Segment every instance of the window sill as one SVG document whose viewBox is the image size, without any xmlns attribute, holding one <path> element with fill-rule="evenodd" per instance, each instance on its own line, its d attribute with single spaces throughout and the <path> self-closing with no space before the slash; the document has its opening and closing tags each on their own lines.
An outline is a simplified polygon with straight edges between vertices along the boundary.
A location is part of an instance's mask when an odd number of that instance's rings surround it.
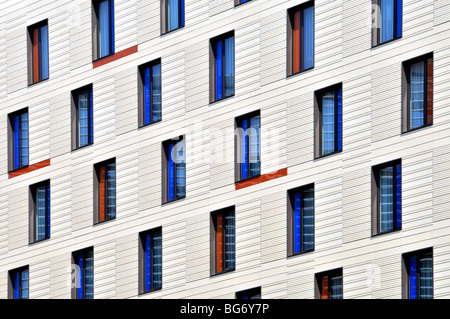
<svg viewBox="0 0 450 319">
<path fill-rule="evenodd" d="M 314 65 L 313 67 L 299 71 L 295 73 L 289 73 L 288 71 L 287 78 L 289 78 L 302 74 L 306 72 L 314 69 Z"/>
<path fill-rule="evenodd" d="M 50 165 L 50 159 L 48 159 L 38 163 L 19 168 L 8 172 L 8 177 L 9 179 L 28 173 Z"/>
<path fill-rule="evenodd" d="M 166 201 L 162 202 L 162 205 L 164 205 L 172 203 L 177 202 L 186 198 L 186 196 L 182 197 Z"/>
<path fill-rule="evenodd" d="M 51 237 L 46 237 L 46 238 L 38 240 L 37 240 L 30 242 L 29 243 L 30 246 L 33 245 L 48 241 L 50 238 Z"/>
<path fill-rule="evenodd" d="M 184 29 L 185 26 L 183 26 L 185 25 L 181 26 L 177 28 L 173 29 L 169 31 L 163 32 L 161 32 L 160 36 L 165 36 L 173 33 L 179 30 Z"/>
<path fill-rule="evenodd" d="M 231 95 L 227 96 L 220 99 L 217 99 L 210 101 L 210 105 L 213 104 L 226 100 L 235 96 L 235 93 L 234 93 Z"/>
<path fill-rule="evenodd" d="M 72 151 L 73 152 L 80 150 L 85 149 L 94 144 L 92 143 L 90 143 L 79 147 L 73 148 Z"/>
<path fill-rule="evenodd" d="M 391 43 L 397 40 L 402 39 L 402 37 L 397 37 L 399 38 L 394 38 L 390 40 L 383 42 L 377 44 L 372 46 L 371 49 L 373 49 L 383 46 L 383 45 Z"/>
<path fill-rule="evenodd" d="M 414 129 L 409 129 L 405 131 L 402 131 L 401 134 L 406 134 L 415 132 L 419 130 L 424 129 L 428 127 L 430 127 L 434 124 L 430 123 L 432 124 L 426 124 L 419 127 L 413 128 Z"/>
<path fill-rule="evenodd" d="M 235 190 L 241 189 L 268 181 L 274 179 L 288 175 L 287 168 L 285 168 L 274 172 L 254 177 L 251 178 L 246 180 L 241 181 L 237 181 L 235 184 Z"/>
<path fill-rule="evenodd" d="M 31 87 L 38 84 L 45 82 L 49 80 L 49 78 L 45 78 L 45 79 L 40 80 L 36 82 L 30 83 L 29 82 L 28 87 Z"/>
<path fill-rule="evenodd" d="M 100 225 L 102 225 L 111 221 L 117 220 L 116 219 L 116 217 L 108 219 L 106 219 L 103 221 L 99 221 L 93 224 L 94 227 Z"/>
<path fill-rule="evenodd" d="M 403 229 L 399 228 L 401 229 L 395 229 L 388 231 L 383 232 L 379 232 L 375 234 L 372 234 L 372 237 L 376 237 L 389 234 L 399 232 Z"/>
<path fill-rule="evenodd" d="M 140 292 L 139 292 L 138 296 L 141 296 L 149 294 L 155 292 L 160 291 L 162 290 L 162 286 L 161 288 L 158 288 L 146 291 Z"/>
<path fill-rule="evenodd" d="M 116 53 L 114 52 L 112 53 L 108 53 L 110 54 L 97 58 L 93 59 L 93 63 L 94 63 L 103 59 L 105 59 L 114 55 Z"/>
<path fill-rule="evenodd" d="M 288 260 L 290 258 L 293 258 L 297 256 L 303 255 L 314 252 L 315 251 L 314 248 L 312 249 L 307 250 L 292 254 L 287 256 Z"/>
<path fill-rule="evenodd" d="M 229 270 L 216 273 L 212 273 L 210 276 L 211 278 L 216 277 L 221 275 L 225 275 L 226 274 L 235 272 L 235 268 Z"/>
<path fill-rule="evenodd" d="M 342 150 L 338 151 L 337 151 L 323 155 L 318 156 L 314 158 L 314 160 L 318 160 L 330 157 L 334 155 L 339 154 L 343 152 Z"/>
<path fill-rule="evenodd" d="M 8 171 L 8 173 L 13 173 L 18 171 L 24 169 L 28 168 L 30 165 L 28 164 L 26 165 L 21 166 L 17 168 L 15 168 L 13 169 Z"/>
<path fill-rule="evenodd" d="M 93 63 L 93 68 L 97 68 L 98 67 L 117 60 L 123 57 L 125 57 L 134 53 L 138 52 L 138 44 L 134 46 L 129 48 L 98 59 L 94 60 Z"/>
<path fill-rule="evenodd" d="M 236 184 L 252 180 L 253 179 L 260 178 L 261 175 L 259 174 L 252 176 L 238 180 L 235 182 Z"/>
</svg>

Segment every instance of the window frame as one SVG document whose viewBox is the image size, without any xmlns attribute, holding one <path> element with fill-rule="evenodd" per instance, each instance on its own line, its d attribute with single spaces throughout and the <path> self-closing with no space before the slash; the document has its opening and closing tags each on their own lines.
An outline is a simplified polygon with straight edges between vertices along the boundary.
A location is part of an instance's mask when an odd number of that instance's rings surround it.
<svg viewBox="0 0 450 319">
<path fill-rule="evenodd" d="M 138 122 L 139 128 L 151 125 L 162 121 L 162 71 L 161 58 L 156 59 L 141 65 L 138 68 Z M 160 66 L 160 84 L 161 90 L 160 97 L 161 101 L 160 110 L 161 115 L 159 120 L 155 121 L 153 119 L 153 107 L 152 94 L 154 77 L 153 75 L 152 68 L 159 64 Z M 149 67 L 150 71 L 149 91 L 150 99 L 149 105 L 150 111 L 150 122 L 145 124 L 145 70 Z"/>
<path fill-rule="evenodd" d="M 161 270 L 161 287 L 154 287 L 154 283 L 153 278 L 150 281 L 151 289 L 147 290 L 145 288 L 145 246 L 144 241 L 147 235 L 151 236 L 152 243 L 156 234 L 161 236 L 161 268 L 163 262 L 162 257 L 163 259 L 162 248 L 162 226 L 154 228 L 144 231 L 140 232 L 138 236 L 138 241 L 139 271 L 139 294 L 144 294 L 163 289 L 162 288 L 162 267 Z M 151 260 L 153 260 L 154 255 L 153 248 L 151 248 Z M 151 266 L 150 276 L 153 277 L 153 271 Z"/>
<path fill-rule="evenodd" d="M 174 29 L 170 30 L 169 29 L 168 8 L 168 1 L 170 0 L 160 0 L 161 22 L 161 35 L 164 35 L 180 29 L 185 27 L 185 1 L 183 0 L 178 0 L 178 27 Z"/>
<path fill-rule="evenodd" d="M 50 239 L 50 222 L 51 206 L 50 179 L 43 181 L 29 186 L 29 244 L 40 242 Z M 37 188 L 45 186 L 45 205 L 46 209 L 45 216 L 45 237 L 41 239 L 36 239 L 37 231 L 36 227 L 37 209 Z"/>
<path fill-rule="evenodd" d="M 433 102 L 434 70 L 434 54 L 431 52 L 402 62 L 402 123 L 401 128 L 403 133 L 411 132 L 433 125 Z M 410 97 L 411 93 L 410 84 L 410 69 L 412 65 L 420 62 L 424 62 L 424 96 L 423 105 L 424 103 L 423 112 L 424 120 L 422 125 L 414 128 L 410 128 Z"/>
<path fill-rule="evenodd" d="M 78 260 L 79 255 L 84 255 L 84 262 L 86 262 L 86 254 L 90 252 L 92 253 L 92 274 L 93 278 L 92 283 L 92 300 L 94 297 L 94 267 L 94 247 L 93 246 L 84 248 L 71 253 L 71 259 L 72 265 L 79 267 Z M 83 270 L 83 293 L 82 291 L 83 298 L 78 298 L 79 293 L 77 283 L 72 282 L 71 293 L 71 299 L 86 299 L 86 268 L 84 265 Z M 77 272 L 74 277 L 72 274 L 72 280 L 75 279 L 76 282 L 79 279 L 79 275 Z"/>
<path fill-rule="evenodd" d="M 381 0 L 372 0 L 372 35 L 371 33 L 372 41 L 372 48 L 389 43 L 402 38 L 403 36 L 403 0 L 394 0 L 393 25 L 393 33 L 394 35 L 392 39 L 387 41 L 381 42 L 381 24 L 378 29 L 377 23 L 381 23 L 381 3 L 380 5 Z M 402 6 L 400 15 L 401 19 L 400 26 L 400 31 L 398 31 L 398 2 L 401 1 Z M 398 32 L 400 32 L 400 36 L 398 36 Z"/>
<path fill-rule="evenodd" d="M 94 225 L 101 224 L 116 219 L 117 213 L 117 169 L 116 158 L 113 158 L 94 164 L 94 192 L 93 190 L 94 198 L 93 200 L 94 204 L 94 214 L 93 218 L 94 222 Z M 107 197 L 106 193 L 108 188 L 106 173 L 107 175 L 107 166 L 114 163 L 114 170 L 115 174 L 114 187 L 115 208 L 114 217 L 108 218 L 109 213 L 108 210 L 108 206 L 106 205 Z M 104 188 L 103 192 L 105 197 L 104 210 L 104 220 L 101 219 L 101 192 L 102 194 L 101 185 L 101 180 L 100 171 L 102 167 L 105 167 L 105 175 Z"/>
<path fill-rule="evenodd" d="M 299 74 L 314 69 L 315 65 L 315 0 L 310 0 L 291 8 L 287 10 L 287 55 L 287 77 Z M 299 38 L 299 50 L 300 48 L 299 57 L 299 71 L 296 73 L 294 69 L 295 65 L 295 57 L 296 55 L 294 51 L 294 28 L 295 21 L 294 16 L 295 12 L 299 11 L 301 16 L 304 10 L 311 7 L 313 8 L 313 34 L 312 38 L 313 44 L 312 67 L 304 68 L 303 61 L 304 53 L 304 49 L 302 43 L 303 38 L 304 40 L 304 26 L 300 21 Z"/>
<path fill-rule="evenodd" d="M 398 164 L 400 167 L 400 183 L 402 183 L 402 159 L 397 159 L 387 162 L 386 162 L 373 166 L 371 175 L 372 179 L 372 236 L 382 235 L 391 233 L 401 231 L 403 222 L 402 217 L 402 207 L 400 207 L 400 227 L 396 227 L 397 209 L 397 183 L 396 168 Z M 380 222 L 379 224 L 380 216 L 380 170 L 390 167 L 394 168 L 393 169 L 393 227 L 391 230 L 385 231 L 380 231 Z M 402 201 L 402 185 L 400 185 L 400 206 Z"/>
<path fill-rule="evenodd" d="M 235 293 L 235 299 L 249 299 L 247 300 L 256 299 L 261 299 L 262 294 L 261 293 L 261 286 L 257 287 L 256 287 L 239 291 Z M 251 298 L 244 298 L 246 294 L 247 295 Z"/>
<path fill-rule="evenodd" d="M 162 142 L 162 148 L 161 146 L 162 154 L 162 184 L 162 204 L 170 203 L 179 200 L 186 198 L 187 189 L 187 185 L 186 180 L 187 180 L 186 173 L 186 141 L 184 134 L 179 136 Z M 185 168 L 184 166 L 185 177 L 184 180 L 185 187 L 184 196 L 177 197 L 177 190 L 176 192 L 177 184 L 177 172 L 176 166 L 174 160 L 174 178 L 173 176 L 174 198 L 169 200 L 169 193 L 168 186 L 169 188 L 169 183 L 168 152 L 169 145 L 171 144 L 175 147 L 180 141 L 184 143 L 184 150 L 183 148 Z"/>
<path fill-rule="evenodd" d="M 114 54 L 115 52 L 115 36 L 114 31 L 115 27 L 114 14 L 114 0 L 92 0 L 91 10 L 92 22 L 92 50 L 93 62 L 105 58 Z M 108 1 L 109 23 L 108 29 L 109 45 L 109 53 L 101 57 L 100 47 L 99 26 L 99 4 L 104 1 Z"/>
<path fill-rule="evenodd" d="M 309 184 L 305 185 L 291 189 L 287 191 L 287 246 L 287 255 L 288 257 L 300 255 L 311 252 L 315 251 L 315 193 L 314 182 Z M 294 208 L 295 194 L 299 192 L 301 193 L 301 199 L 304 198 L 304 192 L 311 189 L 313 190 L 313 248 L 304 250 L 304 241 L 300 237 L 300 251 L 296 253 L 294 250 L 295 241 L 294 222 Z M 305 206 L 301 205 L 300 212 L 300 220 L 303 225 L 303 217 L 304 207 Z"/>
<path fill-rule="evenodd" d="M 41 21 L 27 27 L 27 45 L 28 77 L 28 85 L 30 86 L 49 79 L 50 70 L 49 59 L 49 40 L 48 23 L 48 19 L 46 19 Z M 39 53 L 37 58 L 35 58 L 34 44 L 35 40 L 34 35 L 34 30 L 38 29 L 40 34 L 40 30 L 46 26 L 47 28 L 47 33 L 46 37 L 47 41 L 47 46 L 46 50 L 47 56 L 46 55 L 48 72 L 47 77 L 41 77 L 42 65 L 42 55 L 41 57 L 42 50 L 42 46 L 41 41 L 38 40 L 38 44 L 36 46 Z M 35 60 L 38 60 L 38 66 L 39 67 L 35 68 Z M 38 78 L 39 79 L 35 80 L 35 72 L 38 72 Z"/>
<path fill-rule="evenodd" d="M 17 273 L 19 273 L 19 277 L 20 281 L 18 291 L 19 289 L 19 298 L 16 298 L 19 299 L 30 299 L 29 297 L 30 289 L 29 291 L 30 275 L 29 267 L 28 265 L 17 268 L 8 271 L 8 299 L 16 299 L 15 296 L 14 293 L 15 288 L 14 286 L 15 282 L 15 278 L 14 278 Z M 21 274 L 25 271 L 29 272 L 28 273 L 28 297 L 26 298 L 22 298 L 22 290 L 23 283 Z"/>
<path fill-rule="evenodd" d="M 209 65 L 210 75 L 210 104 L 230 98 L 235 96 L 236 91 L 236 87 L 235 56 L 236 52 L 235 45 L 235 34 L 234 30 L 232 30 L 227 32 L 220 35 L 214 37 L 209 40 L 210 61 Z M 234 55 L 233 64 L 233 93 L 229 95 L 225 96 L 225 62 L 226 58 L 225 51 L 225 40 L 229 38 L 233 38 L 233 57 Z M 217 58 L 215 54 L 215 46 L 218 41 L 223 41 L 222 50 L 222 77 L 222 98 L 216 98 L 217 94 L 216 73 L 217 73 L 216 66 L 216 62 Z"/>
<path fill-rule="evenodd" d="M 28 107 L 24 108 L 8 114 L 8 159 L 9 157 L 8 164 L 8 172 L 12 172 L 29 166 L 30 162 L 30 141 L 29 143 L 30 138 L 29 125 L 30 118 L 29 114 Z M 19 134 L 18 132 L 19 137 L 18 141 L 19 145 L 18 146 L 19 152 L 18 156 L 19 166 L 15 168 L 15 142 L 14 144 L 15 139 L 14 134 L 15 136 L 14 125 L 14 118 L 17 116 L 21 117 L 25 112 L 27 115 L 27 121 L 28 143 L 27 147 L 28 151 L 28 160 L 26 164 L 21 165 L 23 155 L 22 154 L 22 123 L 20 118 L 19 121 Z"/>
<path fill-rule="evenodd" d="M 316 91 L 314 93 L 314 158 L 317 159 L 325 157 L 342 152 L 343 150 L 343 97 L 342 82 Z M 334 152 L 323 154 L 322 136 L 323 128 L 323 108 L 322 99 L 323 95 L 333 90 L 334 98 Z M 339 92 L 340 94 L 340 106 L 341 110 L 339 115 Z"/>
<path fill-rule="evenodd" d="M 344 299 L 344 283 L 343 268 L 341 267 L 321 272 L 315 274 L 315 281 L 314 279 L 315 285 L 315 299 L 332 299 L 331 296 L 330 282 L 332 278 L 338 276 L 342 277 L 342 299 Z M 322 295 L 323 288 L 322 284 L 324 276 L 325 278 L 326 276 L 328 281 L 327 292 L 327 298 L 323 298 L 323 293 Z"/>
<path fill-rule="evenodd" d="M 418 259 L 424 256 L 429 253 L 431 254 L 432 264 L 432 287 L 433 295 L 431 299 L 434 299 L 434 262 L 433 247 L 428 247 L 430 248 L 425 248 L 414 251 L 403 253 L 401 258 L 402 266 L 402 299 L 410 299 L 410 283 L 409 264 L 411 257 L 415 257 Z M 416 278 L 417 299 L 421 299 L 420 296 L 420 274 L 419 267 L 415 270 L 417 271 Z"/>
<path fill-rule="evenodd" d="M 235 206 L 231 206 L 214 211 L 210 213 L 210 276 L 214 276 L 231 272 L 235 271 L 236 267 L 236 221 Z M 225 230 L 222 231 L 222 269 L 220 272 L 217 267 L 218 252 L 217 233 L 217 216 L 222 213 L 222 221 L 224 221 L 225 217 L 231 215 L 234 217 L 234 241 L 233 245 L 234 249 L 233 251 L 234 255 L 234 265 L 231 269 L 225 270 L 225 260 L 224 255 L 228 252 L 226 248 L 225 241 Z M 224 222 L 222 222 L 222 227 L 224 230 Z"/>
<path fill-rule="evenodd" d="M 89 84 L 71 91 L 71 137 L 72 151 L 90 146 L 94 143 L 93 138 L 94 140 L 93 115 L 93 83 Z M 88 128 L 88 143 L 84 145 L 80 145 L 79 136 L 79 102 L 78 104 L 80 93 L 89 91 L 88 108 L 88 116 L 87 120 Z"/>
<path fill-rule="evenodd" d="M 234 122 L 235 128 L 235 147 L 235 183 L 245 181 L 256 177 L 261 176 L 261 114 L 260 109 L 246 114 L 241 115 L 235 118 Z M 238 160 L 242 158 L 242 138 L 240 134 L 242 127 L 242 120 L 248 120 L 259 115 L 258 149 L 259 155 L 258 153 L 259 160 L 258 164 L 259 166 L 259 173 L 254 175 L 242 178 L 242 163 Z M 247 154 L 248 160 L 247 164 L 250 165 L 250 137 L 248 133 L 243 135 L 248 139 L 247 145 L 248 143 Z M 248 167 L 248 171 L 250 175 L 250 167 Z M 247 130 L 251 128 L 250 125 Z"/>
</svg>

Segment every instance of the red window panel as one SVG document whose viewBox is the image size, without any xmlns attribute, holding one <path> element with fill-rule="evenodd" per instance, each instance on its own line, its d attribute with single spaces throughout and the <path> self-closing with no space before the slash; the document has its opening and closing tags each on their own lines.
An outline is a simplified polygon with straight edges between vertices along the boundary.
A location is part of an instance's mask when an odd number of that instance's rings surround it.
<svg viewBox="0 0 450 319">
<path fill-rule="evenodd" d="M 322 299 L 328 299 L 328 276 L 323 276 L 322 279 Z"/>
<path fill-rule="evenodd" d="M 36 27 L 33 31 L 33 70 L 34 82 L 40 81 L 39 80 L 39 52 L 38 41 L 39 29 L 37 28 Z"/>
<path fill-rule="evenodd" d="M 99 186 L 99 209 L 100 213 L 99 220 L 104 222 L 105 218 L 105 185 L 106 187 L 105 179 L 105 175 L 106 167 L 101 165 L 100 169 Z"/>
<path fill-rule="evenodd" d="M 293 47 L 294 59 L 293 63 L 294 67 L 294 73 L 296 73 L 300 71 L 300 10 L 296 10 L 294 14 L 294 18 L 293 39 Z"/>
<path fill-rule="evenodd" d="M 223 215 L 224 214 L 221 213 L 217 214 L 217 223 L 216 238 L 217 236 L 216 243 L 216 250 L 217 258 L 216 262 L 217 268 L 217 272 L 219 273 L 223 271 Z"/>
</svg>

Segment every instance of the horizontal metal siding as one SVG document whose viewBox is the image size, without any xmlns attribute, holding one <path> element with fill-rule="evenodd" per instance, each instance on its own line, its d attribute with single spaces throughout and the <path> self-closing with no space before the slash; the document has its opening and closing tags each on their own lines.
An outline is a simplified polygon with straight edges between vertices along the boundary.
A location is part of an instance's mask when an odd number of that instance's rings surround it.
<svg viewBox="0 0 450 319">
<path fill-rule="evenodd" d="M 131 47 L 137 45 L 138 41 L 138 0 L 115 0 L 114 3 L 114 22 L 115 52 L 119 52 L 123 50 Z"/>
<path fill-rule="evenodd" d="M 138 126 L 138 89 L 137 91 L 138 84 L 137 67 L 131 67 L 120 72 L 116 73 L 116 86 L 115 84 L 116 92 L 115 110 L 116 116 L 116 135 L 120 135 L 135 130 Z"/>
<path fill-rule="evenodd" d="M 267 85 L 275 81 L 283 79 L 286 75 L 286 33 L 287 13 L 283 9 L 277 12 L 267 16 L 262 16 L 261 21 L 261 86 Z"/>
<path fill-rule="evenodd" d="M 233 298 L 236 291 L 262 285 L 263 298 L 314 298 L 314 273 L 343 266 L 344 276 L 344 298 L 401 298 L 401 254 L 427 247 L 434 247 L 435 298 L 448 298 L 448 185 L 447 163 L 449 139 L 448 88 L 449 36 L 443 1 L 404 1 L 403 38 L 376 48 L 370 49 L 370 1 L 316 2 L 316 62 L 313 71 L 286 79 L 286 10 L 302 2 L 253 0 L 244 5 L 222 10 L 209 19 L 209 1 L 186 1 L 186 27 L 160 37 L 160 1 L 116 2 L 116 9 L 120 7 L 116 49 L 138 43 L 139 52 L 92 70 L 91 2 L 63 2 L 53 9 L 35 2 L 28 7 L 20 3 L 16 7 L 5 4 L 0 15 L 1 38 L 0 67 L 0 101 L 1 107 L 0 148 L 7 150 L 6 114 L 27 106 L 32 112 L 32 156 L 37 160 L 49 154 L 51 167 L 8 180 L 6 151 L 1 157 L 0 192 L 0 254 L 3 262 L 0 270 L 5 279 L 9 270 L 29 263 L 32 274 L 31 298 L 70 298 L 70 253 L 94 244 L 96 298 L 134 298 L 138 297 L 138 232 L 155 227 L 163 226 L 163 289 L 138 298 Z M 233 159 L 216 165 L 201 161 L 212 145 L 209 136 L 215 129 L 232 129 L 234 117 L 261 108 L 263 134 L 262 157 L 264 173 L 287 165 L 288 176 L 236 191 L 234 185 L 234 146 L 232 130 L 224 132 L 225 150 Z M 428 128 L 400 136 L 401 61 L 434 51 L 434 125 Z M 403 171 L 403 227 L 401 231 L 375 237 L 370 237 L 370 174 L 371 166 L 402 157 Z M 318 160 L 313 159 L 314 131 L 314 91 L 343 81 L 343 152 Z M 286 258 L 286 190 L 313 182 L 316 190 L 315 252 Z M 209 38 L 235 29 L 236 51 L 236 96 L 209 105 Z M 236 270 L 222 276 L 209 277 L 209 212 L 236 204 Z M 187 164 L 188 190 L 186 199 L 161 206 L 161 141 L 185 133 L 192 162 Z M 163 122 L 137 130 L 137 66 L 157 58 L 162 58 L 163 84 Z M 93 163 L 116 156 L 118 172 L 118 219 L 94 228 L 92 212 Z M 95 119 L 94 145 L 72 152 L 70 148 L 70 91 L 93 82 Z M 50 32 L 50 80 L 28 88 L 26 72 L 26 26 L 48 16 Z M 28 185 L 51 178 L 52 214 L 51 239 L 39 246 L 28 246 Z M 269 156 L 268 129 L 280 128 L 280 149 L 282 166 Z M 0 282 L 0 296 L 6 297 L 6 279 Z M 136 5 L 137 29 L 131 18 Z M 53 251 L 51 256 L 42 253 L 49 248 Z"/>
<path fill-rule="evenodd" d="M 91 2 L 86 1 L 79 4 L 76 10 L 78 18 L 73 20 L 70 30 L 70 62 L 71 70 L 73 71 L 81 67 L 85 69 L 89 67 L 93 59 L 92 36 L 92 26 L 91 21 L 92 13 Z"/>
</svg>

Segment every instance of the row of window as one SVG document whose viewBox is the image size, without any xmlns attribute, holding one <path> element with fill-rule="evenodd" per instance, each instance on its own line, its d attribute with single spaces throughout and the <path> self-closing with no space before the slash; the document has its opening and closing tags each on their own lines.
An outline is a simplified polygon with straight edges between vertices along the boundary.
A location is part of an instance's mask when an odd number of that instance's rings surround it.
<svg viewBox="0 0 450 319">
<path fill-rule="evenodd" d="M 114 9 L 114 0 L 92 0 L 92 31 L 93 61 L 115 54 Z M 28 27 L 28 84 L 30 85 L 49 78 L 49 58 L 48 27 L 48 20 L 44 20 Z M 161 0 L 161 35 L 183 27 L 185 18 L 184 7 L 185 7 L 184 0 Z M 251 0 L 234 0 L 234 4 L 238 5 Z M 222 46 L 224 50 L 230 50 L 229 40 Z M 223 72 L 230 72 L 231 65 L 227 64 Z M 228 76 L 227 82 L 230 86 L 231 80 Z M 232 65 L 234 69 L 234 61 Z"/>
<path fill-rule="evenodd" d="M 314 1 L 309 1 L 288 10 L 287 51 L 287 76 L 314 68 Z M 215 58 L 212 67 L 215 81 L 211 83 L 211 100 L 217 100 L 234 95 L 234 41 L 232 33 L 220 37 L 211 44 L 211 53 Z M 376 46 L 402 37 L 402 0 L 372 0 L 372 46 Z M 92 4 L 93 20 L 92 37 L 94 61 L 105 57 L 114 54 L 114 0 L 93 0 Z M 48 31 L 48 22 L 45 20 L 29 27 L 28 28 L 28 45 L 29 85 L 49 78 Z M 184 0 L 161 0 L 161 30 L 162 34 L 184 27 Z M 234 0 L 235 6 L 251 0 Z"/>
<path fill-rule="evenodd" d="M 402 272 L 402 294 L 404 299 L 433 299 L 433 248 L 427 248 L 402 254 L 401 264 Z M 162 289 L 162 238 L 161 227 L 143 232 L 139 234 L 139 294 L 145 293 Z M 72 299 L 94 299 L 94 257 L 93 246 L 72 253 L 71 293 Z M 226 225 L 234 224 L 234 221 L 226 221 L 231 215 L 227 210 L 214 213 L 213 221 L 215 229 L 214 236 L 216 250 L 214 255 L 216 271 L 230 271 L 234 269 L 234 245 L 232 254 L 224 255 L 219 251 L 220 247 L 226 253 L 224 246 L 234 241 L 234 237 L 226 239 L 227 235 L 234 234 L 233 225 L 226 229 Z M 314 274 L 315 299 L 343 299 L 343 268 L 338 268 Z M 25 266 L 8 271 L 8 295 L 10 299 L 29 299 L 29 267 Z M 261 299 L 261 287 L 236 292 L 236 299 Z"/>
<path fill-rule="evenodd" d="M 433 121 L 433 54 L 431 53 L 406 61 L 402 63 L 402 114 L 401 129 L 403 133 L 431 125 Z M 342 151 L 342 128 L 343 122 L 342 83 L 316 91 L 314 95 L 314 128 L 315 132 L 314 157 L 317 158 Z M 142 65 L 138 69 L 139 78 L 138 83 L 139 126 L 143 126 L 157 122 L 162 120 L 161 81 L 161 63 L 159 59 Z M 94 143 L 93 116 L 93 86 L 91 84 L 72 91 L 71 96 L 72 149 L 75 150 Z M 260 147 L 259 143 L 260 117 L 259 112 L 236 118 L 236 128 L 241 129 L 246 136 L 242 141 L 242 147 L 236 148 L 237 156 L 243 165 L 237 167 L 237 180 L 242 180 L 260 174 Z M 27 108 L 9 114 L 9 172 L 29 165 L 29 118 Z M 215 89 L 216 97 L 222 98 L 230 94 L 234 94 L 234 80 L 231 81 L 227 72 L 227 57 L 221 57 L 216 70 L 223 65 L 223 71 L 217 72 L 218 77 L 214 83 L 219 84 Z M 233 39 L 230 35 L 214 40 L 223 54 L 228 40 Z"/>
<path fill-rule="evenodd" d="M 372 167 L 372 236 L 392 231 L 401 230 L 402 221 L 401 198 L 402 191 L 401 166 L 401 160 L 397 160 Z M 288 204 L 287 208 L 288 216 L 288 254 L 292 255 L 314 249 L 314 185 L 310 184 L 288 191 Z M 163 142 L 163 199 L 165 203 L 186 197 L 186 185 L 183 136 L 179 141 L 170 140 Z M 94 224 L 114 219 L 116 215 L 116 169 L 115 158 L 94 165 Z M 29 187 L 30 210 L 29 233 L 30 243 L 50 238 L 50 179 Z M 228 230 L 234 228 L 231 216 L 219 214 L 215 223 L 225 233 L 220 232 L 222 238 L 227 238 Z M 247 171 L 250 175 L 253 169 L 249 168 L 241 168 L 241 171 Z M 239 163 L 241 167 L 248 166 L 248 163 Z M 223 266 L 227 268 L 232 266 Z"/>
</svg>

